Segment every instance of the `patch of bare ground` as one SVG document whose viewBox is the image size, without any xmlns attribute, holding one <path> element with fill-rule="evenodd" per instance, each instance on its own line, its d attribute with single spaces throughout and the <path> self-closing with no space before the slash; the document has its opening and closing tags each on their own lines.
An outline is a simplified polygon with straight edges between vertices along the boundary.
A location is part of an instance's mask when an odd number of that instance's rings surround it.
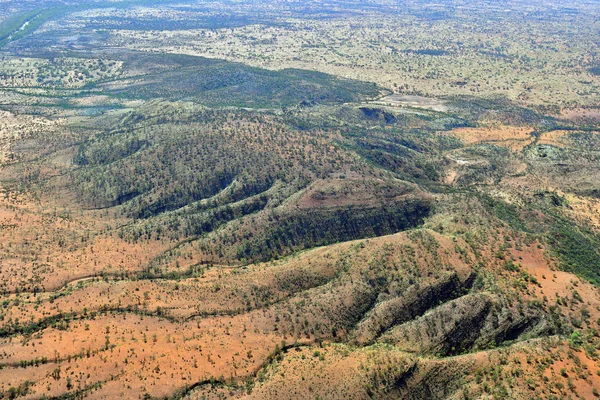
<svg viewBox="0 0 600 400">
<path fill-rule="evenodd" d="M 561 111 L 560 116 L 565 119 L 576 123 L 585 124 L 592 124 L 600 122 L 600 110 L 593 108 L 571 108 L 569 109 L 565 109 Z"/>
<path fill-rule="evenodd" d="M 418 108 L 440 112 L 447 112 L 448 108 L 445 104 L 445 102 L 437 99 L 420 96 L 406 95 L 393 94 L 391 95 L 385 96 L 371 103 L 392 107 Z"/>
<path fill-rule="evenodd" d="M 554 130 L 556 131 L 545 132 L 540 135 L 537 141 L 537 144 L 544 145 L 550 145 L 558 147 L 568 147 L 568 142 L 565 142 L 564 138 L 571 132 L 562 130 Z"/>
<path fill-rule="evenodd" d="M 175 324 L 160 318 L 122 314 L 102 316 L 71 322 L 68 327 L 62 326 L 43 330 L 30 337 L 13 337 L 0 343 L 0 350 L 4 367 L 0 373 L 0 388 L 4 393 L 11 386 L 18 386 L 28 380 L 35 383 L 29 388 L 34 397 L 55 396 L 68 392 L 89 391 L 90 398 L 136 397 L 147 392 L 154 397 L 169 396 L 174 389 L 214 377 L 232 379 L 251 374 L 279 343 L 280 339 L 275 334 L 249 331 L 243 322 L 230 317 L 210 318 L 201 321 Z M 20 365 L 22 360 L 35 360 L 25 369 Z M 19 370 L 18 377 L 14 372 L 15 368 Z"/>
<path fill-rule="evenodd" d="M 103 218 L 98 213 L 64 209 L 5 188 L 4 194 L 0 201 L 0 224 L 3 228 L 0 232 L 0 266 L 3 278 L 0 288 L 3 292 L 37 292 L 54 290 L 73 280 L 105 274 L 127 274 L 139 271 L 153 258 L 168 248 L 170 243 L 154 241 L 135 243 L 128 243 L 111 232 L 118 220 Z"/>
<path fill-rule="evenodd" d="M 477 128 L 457 128 L 448 133 L 458 138 L 467 145 L 471 145 L 481 143 L 488 143 L 509 148 L 513 151 L 520 151 L 525 147 L 533 143 L 535 139 L 532 135 L 534 129 L 527 127 L 503 126 L 488 126 Z"/>
<path fill-rule="evenodd" d="M 578 196 L 574 194 L 568 193 L 564 194 L 569 206 L 568 212 L 578 221 L 589 224 L 597 229 L 600 229 L 600 199 L 591 197 Z"/>
</svg>

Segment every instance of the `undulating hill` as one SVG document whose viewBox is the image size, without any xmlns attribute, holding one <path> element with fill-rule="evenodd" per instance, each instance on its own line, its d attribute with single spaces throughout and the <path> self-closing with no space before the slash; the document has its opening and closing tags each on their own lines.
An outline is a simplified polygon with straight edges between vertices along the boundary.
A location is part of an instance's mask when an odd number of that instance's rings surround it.
<svg viewBox="0 0 600 400">
<path fill-rule="evenodd" d="M 188 399 L 254 398 L 259 399 L 592 399 L 600 396 L 600 128 L 598 96 L 598 6 L 590 2 L 524 2 L 512 0 L 503 5 L 463 0 L 442 5 L 424 0 L 409 1 L 404 7 L 389 1 L 284 2 L 86 1 L 8 2 L 0 5 L 0 399 L 159 398 Z"/>
</svg>

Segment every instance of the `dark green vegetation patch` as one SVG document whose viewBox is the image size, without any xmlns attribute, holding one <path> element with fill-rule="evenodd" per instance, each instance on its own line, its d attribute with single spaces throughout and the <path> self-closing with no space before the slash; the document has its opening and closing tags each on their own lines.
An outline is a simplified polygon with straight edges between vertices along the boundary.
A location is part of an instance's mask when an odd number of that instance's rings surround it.
<svg viewBox="0 0 600 400">
<path fill-rule="evenodd" d="M 286 69 L 279 71 L 271 71 L 226 61 L 187 56 L 151 56 L 139 54 L 127 55 L 126 63 L 132 67 L 150 68 L 158 64 L 161 71 L 119 82 L 124 88 L 114 89 L 109 84 L 102 87 L 118 97 L 146 99 L 161 98 L 172 100 L 187 100 L 213 107 L 230 106 L 260 108 L 276 108 L 305 104 L 354 102 L 375 97 L 380 93 L 374 84 L 339 78 L 324 73 L 294 69 Z"/>
</svg>

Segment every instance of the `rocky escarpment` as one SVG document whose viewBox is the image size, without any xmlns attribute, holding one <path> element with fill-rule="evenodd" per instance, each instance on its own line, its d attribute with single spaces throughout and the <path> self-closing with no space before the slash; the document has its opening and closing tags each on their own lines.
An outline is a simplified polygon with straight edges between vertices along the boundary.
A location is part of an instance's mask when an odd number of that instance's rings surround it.
<svg viewBox="0 0 600 400">
<path fill-rule="evenodd" d="M 370 311 L 356 327 L 351 336 L 357 344 L 364 345 L 372 343 L 384 332 L 396 325 L 410 321 L 422 315 L 427 311 L 446 301 L 454 299 L 467 291 L 472 285 L 476 274 L 472 274 L 462 281 L 457 273 L 450 273 L 437 280 L 423 283 L 417 283 L 411 286 L 399 296 L 379 303 Z"/>
<path fill-rule="evenodd" d="M 443 356 L 453 355 L 473 350 L 494 347 L 509 341 L 553 333 L 556 329 L 553 323 L 540 311 L 534 308 L 518 309 L 513 308 L 504 298 L 486 293 L 475 293 L 466 295 L 446 303 L 432 310 L 426 314 L 412 321 L 397 325 L 386 332 L 378 340 L 382 342 L 392 344 L 410 352 Z"/>
</svg>

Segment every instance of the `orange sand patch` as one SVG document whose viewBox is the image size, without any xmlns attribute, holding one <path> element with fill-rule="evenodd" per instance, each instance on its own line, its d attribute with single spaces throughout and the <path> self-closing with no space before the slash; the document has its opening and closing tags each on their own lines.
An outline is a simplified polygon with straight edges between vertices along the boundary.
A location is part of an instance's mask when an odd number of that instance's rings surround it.
<svg viewBox="0 0 600 400">
<path fill-rule="evenodd" d="M 460 128 L 452 130 L 450 133 L 458 138 L 467 145 L 482 143 L 491 143 L 500 146 L 507 147 L 514 151 L 520 151 L 535 140 L 532 136 L 533 129 L 528 127 L 495 126 L 493 127 L 469 128 Z"/>
<path fill-rule="evenodd" d="M 137 398 L 140 393 L 149 393 L 154 397 L 172 395 L 173 388 L 182 387 L 210 378 L 222 376 L 234 380 L 252 374 L 281 341 L 276 335 L 261 332 L 257 334 L 246 329 L 244 324 L 226 317 L 182 324 L 175 324 L 159 318 L 130 315 L 110 316 L 71 322 L 68 331 L 49 328 L 31 337 L 18 337 L 0 340 L 0 362 L 8 366 L 0 370 L 0 392 L 27 380 L 35 381 L 31 394 L 40 397 L 44 395 L 52 397 L 67 392 L 68 377 L 74 389 L 83 389 L 99 382 L 104 382 L 102 388 L 91 393 L 91 398 Z M 37 366 L 18 368 L 19 374 L 14 373 L 21 360 L 35 360 L 47 360 Z M 52 372 L 60 368 L 58 379 Z"/>
<path fill-rule="evenodd" d="M 558 147 L 566 147 L 563 138 L 570 133 L 569 131 L 558 130 L 542 133 L 538 139 L 538 144 L 550 145 Z"/>
<path fill-rule="evenodd" d="M 570 213 L 584 222 L 590 223 L 600 229 L 600 200 L 594 198 L 577 196 L 569 193 L 561 194 L 564 195 L 569 203 Z"/>
<path fill-rule="evenodd" d="M 583 321 L 585 327 L 596 328 L 596 322 L 600 316 L 600 294 L 595 286 L 571 273 L 557 270 L 555 266 L 544 256 L 544 250 L 534 246 L 521 252 L 515 251 L 513 255 L 524 270 L 538 281 L 538 285 L 530 285 L 529 290 L 533 299 L 541 300 L 549 306 L 558 305 L 557 301 L 559 298 L 567 300 L 569 305 L 564 304 L 560 305 L 561 312 L 565 315 L 570 315 L 580 318 L 583 309 L 589 313 L 589 317 Z M 577 300 L 579 296 L 583 301 Z"/>
</svg>

